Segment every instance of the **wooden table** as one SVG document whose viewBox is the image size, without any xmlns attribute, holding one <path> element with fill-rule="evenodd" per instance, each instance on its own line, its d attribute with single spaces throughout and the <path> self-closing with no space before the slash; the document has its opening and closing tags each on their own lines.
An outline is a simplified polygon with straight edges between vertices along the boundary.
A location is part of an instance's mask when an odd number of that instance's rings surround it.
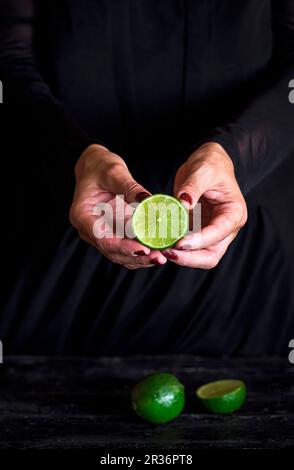
<svg viewBox="0 0 294 470">
<path fill-rule="evenodd" d="M 213 359 L 183 356 L 88 358 L 6 357 L 0 366 L 0 448 L 37 448 L 48 449 L 78 448 L 109 449 L 148 449 L 156 451 L 161 449 L 236 448 L 285 448 L 294 447 L 294 365 L 289 364 L 288 358 Z M 184 412 L 177 420 L 168 424 L 157 426 L 146 423 L 135 415 L 130 408 L 130 388 L 141 377 L 155 371 L 168 371 L 174 373 L 186 386 L 187 402 Z M 212 380 L 231 377 L 244 379 L 248 388 L 248 398 L 243 408 L 234 415 L 224 416 L 210 414 L 201 408 L 194 395 L 195 387 Z"/>
</svg>

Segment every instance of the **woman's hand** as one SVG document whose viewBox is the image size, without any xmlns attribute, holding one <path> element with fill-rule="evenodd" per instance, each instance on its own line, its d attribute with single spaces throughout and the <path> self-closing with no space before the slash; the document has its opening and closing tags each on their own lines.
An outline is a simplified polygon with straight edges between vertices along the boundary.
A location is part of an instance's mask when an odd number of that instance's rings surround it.
<svg viewBox="0 0 294 470">
<path fill-rule="evenodd" d="M 201 202 L 201 231 L 189 234 L 177 243 L 175 249 L 164 250 L 163 254 L 170 260 L 179 265 L 196 268 L 210 269 L 216 266 L 241 228 L 247 221 L 247 210 L 245 201 L 234 175 L 233 163 L 228 155 L 220 145 L 215 143 L 207 143 L 196 150 L 179 169 L 175 179 L 174 191 L 176 196 L 181 199 L 190 210 L 194 208 L 197 202 Z"/>
<path fill-rule="evenodd" d="M 147 267 L 164 264 L 167 260 L 160 251 L 152 251 L 135 240 L 113 236 L 109 238 L 96 238 L 93 229 L 98 217 L 93 214 L 98 203 L 108 203 L 114 207 L 115 195 L 124 195 L 125 207 L 130 203 L 139 202 L 150 195 L 146 190 L 133 179 L 123 159 L 109 151 L 104 147 L 96 144 L 88 147 L 78 161 L 75 169 L 76 181 L 76 186 L 74 198 L 70 211 L 70 222 L 77 230 L 81 238 L 95 247 L 112 262 L 120 264 L 130 269 Z"/>
</svg>

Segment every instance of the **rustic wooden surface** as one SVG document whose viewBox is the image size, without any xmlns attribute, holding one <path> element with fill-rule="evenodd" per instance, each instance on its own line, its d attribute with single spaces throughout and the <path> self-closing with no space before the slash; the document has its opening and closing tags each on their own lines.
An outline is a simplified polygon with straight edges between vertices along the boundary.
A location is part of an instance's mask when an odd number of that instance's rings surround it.
<svg viewBox="0 0 294 470">
<path fill-rule="evenodd" d="M 55 449 L 60 448 L 127 449 L 152 449 L 241 448 L 294 448 L 294 366 L 290 365 L 287 358 L 241 359 L 209 359 L 190 356 L 161 356 L 157 357 L 101 358 L 56 358 L 34 357 L 8 357 L 0 367 L 0 448 L 30 448 Z M 146 423 L 134 415 L 130 407 L 130 389 L 139 378 L 155 371 L 168 371 L 174 373 L 186 386 L 187 402 L 184 412 L 177 420 L 168 424 L 157 426 Z M 247 402 L 238 413 L 228 416 L 209 415 L 197 402 L 193 392 L 197 386 L 212 380 L 228 377 L 245 379 L 248 389 Z"/>
</svg>

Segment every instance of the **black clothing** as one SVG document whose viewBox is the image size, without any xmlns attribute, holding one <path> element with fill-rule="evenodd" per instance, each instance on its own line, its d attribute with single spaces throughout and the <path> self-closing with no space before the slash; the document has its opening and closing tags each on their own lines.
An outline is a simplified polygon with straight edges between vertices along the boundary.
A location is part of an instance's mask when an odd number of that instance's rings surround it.
<svg viewBox="0 0 294 470">
<path fill-rule="evenodd" d="M 291 275 L 283 245 L 267 211 L 260 207 L 251 209 L 248 223 L 217 268 L 210 272 L 177 267 L 169 263 L 163 267 L 144 271 L 129 272 L 124 268 L 112 265 L 92 248 L 79 241 L 74 230 L 64 227 L 67 218 L 66 209 L 58 213 L 58 202 L 69 199 L 74 163 L 90 142 L 101 142 L 125 158 L 135 178 L 153 192 L 171 192 L 174 175 L 178 167 L 198 144 L 211 140 L 221 143 L 233 159 L 239 184 L 246 194 L 294 151 L 294 106 L 288 102 L 289 82 L 294 76 L 294 2 L 290 0 L 196 0 L 83 0 L 6 0 L 1 3 L 0 71 L 8 106 L 19 111 L 16 121 L 21 122 L 23 161 L 19 164 L 25 173 L 30 157 L 34 163 L 35 186 L 39 177 L 48 193 L 41 196 L 55 204 L 56 215 L 51 207 L 50 232 L 35 241 L 28 261 L 22 253 L 20 272 L 12 275 L 5 306 L 0 318 L 0 336 L 12 351 L 114 353 L 175 351 L 223 354 L 279 353 L 286 350 L 288 343 L 288 329 L 294 326 Z M 15 124 L 8 126 L 12 134 Z"/>
</svg>

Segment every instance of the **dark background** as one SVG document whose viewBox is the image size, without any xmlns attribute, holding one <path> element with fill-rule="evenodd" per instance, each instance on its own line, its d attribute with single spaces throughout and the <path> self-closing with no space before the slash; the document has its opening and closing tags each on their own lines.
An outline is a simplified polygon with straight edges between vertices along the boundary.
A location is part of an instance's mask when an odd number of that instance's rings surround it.
<svg viewBox="0 0 294 470">
<path fill-rule="evenodd" d="M 216 269 L 207 274 L 201 270 L 181 269 L 170 263 L 150 274 L 142 272 L 132 274 L 106 261 L 83 242 L 69 225 L 68 214 L 74 188 L 74 164 L 81 152 L 68 159 L 63 150 L 69 146 L 67 130 L 77 133 L 71 118 L 76 117 L 85 131 L 110 143 L 110 148 L 125 157 L 135 177 L 153 192 L 170 192 L 174 173 L 192 149 L 211 127 L 221 123 L 221 136 L 230 147 L 232 140 L 241 155 L 232 153 L 236 166 L 246 169 L 247 187 L 253 186 L 293 149 L 291 118 L 293 109 L 287 100 L 287 79 L 277 86 L 277 92 L 268 95 L 263 83 L 266 77 L 275 91 L 271 58 L 280 75 L 283 60 L 287 66 L 293 63 L 292 3 L 248 0 L 240 11 L 233 0 L 224 3 L 148 1 L 133 4 L 133 12 L 122 2 L 93 2 L 89 0 L 87 8 L 77 1 L 69 2 L 65 11 L 58 1 L 38 2 L 42 21 L 36 35 L 39 41 L 34 51 L 23 40 L 24 24 L 7 36 L 3 70 L 11 68 L 11 103 L 5 104 L 8 91 L 4 80 L 4 104 L 0 105 L 0 129 L 2 225 L 1 263 L 3 308 L 0 313 L 0 334 L 7 352 L 46 353 L 148 353 L 191 352 L 199 354 L 286 354 L 294 323 L 293 308 L 293 244 L 294 226 L 292 213 L 293 191 L 293 155 L 280 165 L 247 196 L 249 211 L 248 223 Z M 260 117 L 261 127 L 241 110 L 253 99 L 253 113 Z M 224 131 L 225 124 L 237 111 L 241 111 L 241 123 L 231 126 L 229 132 Z M 149 288 L 147 297 L 136 304 L 138 285 Z M 70 109 L 70 116 L 65 118 L 62 107 L 56 105 L 53 93 Z M 265 98 L 254 105 L 254 96 L 263 91 Z M 274 2 L 279 8 L 271 23 L 272 6 Z M 23 91 L 29 93 L 29 106 L 24 104 Z M 53 94 L 44 84 L 43 77 L 51 84 Z M 16 23 L 26 11 L 17 10 Z M 48 100 L 39 101 L 40 88 Z M 7 4 L 20 6 L 26 3 L 15 1 Z M 168 293 L 166 301 L 161 303 L 163 291 Z M 177 350 L 177 336 L 184 340 Z M 170 74 L 171 64 L 175 64 L 175 74 Z M 251 286 L 242 297 L 243 286 Z M 24 17 L 26 27 L 33 19 Z M 112 289 L 118 278 L 119 290 Z M 214 5 L 213 16 L 207 5 Z M 74 72 L 78 81 L 70 80 Z M 35 69 L 36 51 L 39 64 Z M 222 306 L 228 296 L 228 306 Z M 232 37 L 237 38 L 232 47 Z"/>
</svg>

